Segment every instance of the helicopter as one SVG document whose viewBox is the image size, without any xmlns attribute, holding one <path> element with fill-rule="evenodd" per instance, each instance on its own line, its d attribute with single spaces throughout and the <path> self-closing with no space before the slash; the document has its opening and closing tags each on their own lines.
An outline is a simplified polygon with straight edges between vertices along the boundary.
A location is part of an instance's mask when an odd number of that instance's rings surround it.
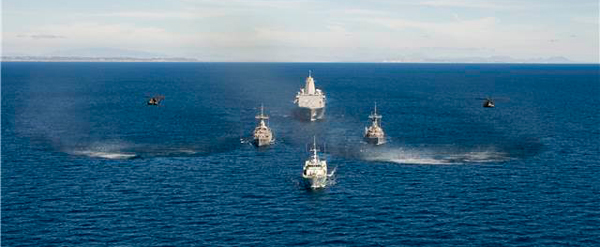
<svg viewBox="0 0 600 247">
<path fill-rule="evenodd" d="M 156 106 L 160 104 L 160 102 L 166 97 L 162 95 L 156 95 L 152 97 L 147 101 L 147 105 L 156 105 Z"/>
<path fill-rule="evenodd" d="M 495 103 L 494 102 L 490 97 L 486 97 L 485 102 L 484 100 L 483 107 L 486 108 L 491 108 L 495 107 Z"/>
<path fill-rule="evenodd" d="M 508 99 L 506 98 L 498 98 L 492 99 L 492 98 L 488 96 L 484 98 L 477 98 L 478 100 L 482 100 L 484 101 L 482 106 L 485 108 L 494 108 L 495 106 L 495 102 L 498 101 L 508 101 Z"/>
</svg>

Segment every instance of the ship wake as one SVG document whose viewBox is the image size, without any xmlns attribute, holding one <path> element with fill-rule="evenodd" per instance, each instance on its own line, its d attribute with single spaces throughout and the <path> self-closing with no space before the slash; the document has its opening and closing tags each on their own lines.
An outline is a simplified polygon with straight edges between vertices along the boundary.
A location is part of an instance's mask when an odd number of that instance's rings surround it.
<svg viewBox="0 0 600 247">
<path fill-rule="evenodd" d="M 186 157 L 201 156 L 228 150 L 229 147 L 215 146 L 217 147 L 208 147 L 197 145 L 179 145 L 173 146 L 167 145 L 145 144 L 136 144 L 117 142 L 99 142 L 86 145 L 66 146 L 61 148 L 62 151 L 71 155 L 98 159 L 121 160 L 144 158 L 167 157 Z"/>
<path fill-rule="evenodd" d="M 459 164 L 485 163 L 500 162 L 508 161 L 510 158 L 508 154 L 503 152 L 497 151 L 492 148 L 471 150 L 466 151 L 447 149 L 427 149 L 405 148 L 396 147 L 398 148 L 377 148 L 361 150 L 360 158 L 367 161 L 380 162 L 386 162 L 402 164 L 444 165 Z"/>
<path fill-rule="evenodd" d="M 131 153 L 113 152 L 93 151 L 89 151 L 84 150 L 80 151 L 73 151 L 72 154 L 79 156 L 85 156 L 93 158 L 114 159 L 114 160 L 127 159 L 131 159 L 139 157 L 137 154 Z"/>
<path fill-rule="evenodd" d="M 92 158 L 96 158 L 116 160 L 121 160 L 137 158 L 140 156 L 133 152 L 125 151 L 129 145 L 114 142 L 112 143 L 95 143 L 86 147 L 68 148 L 67 153 L 77 156 L 84 156 Z"/>
</svg>

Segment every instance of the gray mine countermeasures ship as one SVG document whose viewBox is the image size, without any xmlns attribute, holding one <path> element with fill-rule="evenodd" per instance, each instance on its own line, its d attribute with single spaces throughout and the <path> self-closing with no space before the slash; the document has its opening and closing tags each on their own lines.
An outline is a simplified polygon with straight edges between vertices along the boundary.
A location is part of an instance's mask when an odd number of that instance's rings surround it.
<svg viewBox="0 0 600 247">
<path fill-rule="evenodd" d="M 272 144 L 274 140 L 272 131 L 271 130 L 264 121 L 269 119 L 269 117 L 264 114 L 264 109 L 262 105 L 261 106 L 261 110 L 260 115 L 257 115 L 256 118 L 258 120 L 258 124 L 255 128 L 253 134 L 253 144 L 258 147 L 265 146 Z"/>
<path fill-rule="evenodd" d="M 306 78 L 305 87 L 300 89 L 300 90 L 297 94 L 294 102 L 297 106 L 294 112 L 295 116 L 302 120 L 316 121 L 324 117 L 326 98 L 324 93 L 320 89 L 316 89 L 313 77 L 312 78 L 311 73 L 309 70 L 309 76 Z"/>
<path fill-rule="evenodd" d="M 375 103 L 374 111 L 372 113 L 369 117 L 370 118 L 372 123 L 371 126 L 365 128 L 365 133 L 364 138 L 366 142 L 372 144 L 377 145 L 381 145 L 385 143 L 385 134 L 382 128 L 381 127 L 381 120 L 382 116 L 377 114 L 377 104 Z"/>
</svg>

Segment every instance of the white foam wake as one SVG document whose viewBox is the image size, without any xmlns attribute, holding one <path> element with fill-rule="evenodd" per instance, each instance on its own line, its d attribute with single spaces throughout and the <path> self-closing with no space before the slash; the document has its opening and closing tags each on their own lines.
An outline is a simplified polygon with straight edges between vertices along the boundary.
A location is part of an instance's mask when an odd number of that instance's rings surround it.
<svg viewBox="0 0 600 247">
<path fill-rule="evenodd" d="M 326 176 L 330 177 L 333 177 L 334 176 L 337 169 L 337 167 L 335 167 L 331 172 L 331 173 Z"/>
<path fill-rule="evenodd" d="M 500 162 L 508 160 L 508 155 L 502 152 L 498 152 L 492 149 L 488 150 L 462 151 L 439 149 L 425 149 L 421 150 L 417 149 L 395 148 L 379 148 L 375 149 L 366 149 L 361 151 L 361 158 L 368 161 L 387 162 L 402 164 L 418 164 L 437 165 L 458 164 L 477 163 Z"/>
<path fill-rule="evenodd" d="M 136 154 L 128 153 L 112 152 L 92 151 L 74 151 L 73 154 L 78 155 L 86 156 L 95 158 L 114 159 L 129 159 L 137 157 L 137 155 Z"/>
<path fill-rule="evenodd" d="M 122 151 L 127 149 L 131 145 L 116 141 L 111 142 L 103 142 L 93 143 L 85 147 L 74 148 L 67 152 L 74 155 L 92 157 L 92 158 L 115 159 L 131 159 L 139 156 L 132 152 Z"/>
</svg>

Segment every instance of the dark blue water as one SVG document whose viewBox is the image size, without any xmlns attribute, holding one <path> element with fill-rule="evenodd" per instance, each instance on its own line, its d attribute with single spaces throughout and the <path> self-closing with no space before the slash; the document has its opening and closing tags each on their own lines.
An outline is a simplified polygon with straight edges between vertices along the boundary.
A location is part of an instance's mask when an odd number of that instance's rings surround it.
<svg viewBox="0 0 600 247">
<path fill-rule="evenodd" d="M 150 63 L 2 63 L 2 217 L 1 238 L 3 246 L 37 245 L 78 246 L 103 245 L 252 245 L 386 246 L 391 245 L 480 245 L 533 246 L 564 245 L 599 246 L 600 242 L 600 86 L 599 65 L 304 64 Z M 292 101 L 309 70 L 328 97 L 326 121 L 313 123 L 301 122 L 291 117 Z M 325 149 L 330 168 L 336 168 L 335 180 L 325 190 L 311 191 L 299 186 L 303 161 L 308 155 L 305 148 L 314 134 Z M 273 147 L 258 150 L 239 141 L 251 134 L 257 109 L 264 102 L 277 141 Z M 367 116 L 376 100 L 390 141 L 384 147 L 372 148 L 360 143 Z M 146 107 L 146 98 L 157 93 L 167 96 L 160 107 Z M 496 108 L 483 108 L 481 97 L 497 97 Z"/>
</svg>

